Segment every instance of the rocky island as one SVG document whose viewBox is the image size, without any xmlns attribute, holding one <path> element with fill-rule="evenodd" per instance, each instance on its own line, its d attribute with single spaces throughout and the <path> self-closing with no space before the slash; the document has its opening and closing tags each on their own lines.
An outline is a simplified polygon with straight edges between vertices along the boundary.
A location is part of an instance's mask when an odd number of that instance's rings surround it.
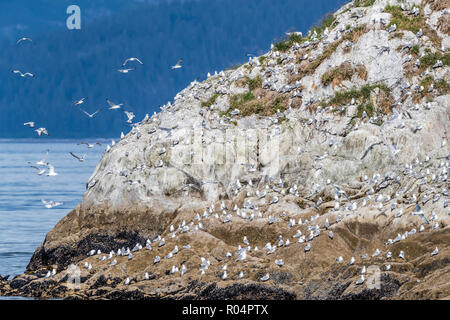
<svg viewBox="0 0 450 320">
<path fill-rule="evenodd" d="M 450 0 L 354 0 L 326 18 L 306 35 L 294 33 L 274 44 L 269 52 L 242 65 L 210 75 L 204 82 L 194 81 L 156 114 L 147 116 L 117 142 L 109 146 L 88 182 L 81 202 L 48 233 L 43 244 L 36 249 L 25 273 L 12 279 L 0 278 L 0 295 L 77 299 L 450 299 L 449 171 L 450 167 L 449 131 L 450 127 Z"/>
</svg>

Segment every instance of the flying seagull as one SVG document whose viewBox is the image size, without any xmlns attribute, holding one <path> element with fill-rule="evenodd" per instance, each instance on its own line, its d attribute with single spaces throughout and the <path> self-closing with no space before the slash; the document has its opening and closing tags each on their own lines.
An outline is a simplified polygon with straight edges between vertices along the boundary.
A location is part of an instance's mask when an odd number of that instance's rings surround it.
<svg viewBox="0 0 450 320">
<path fill-rule="evenodd" d="M 24 123 L 24 126 L 28 126 L 30 128 L 34 128 L 35 124 L 34 122 L 28 122 Z"/>
<path fill-rule="evenodd" d="M 63 205 L 63 203 L 62 202 L 58 202 L 52 201 L 41 200 L 41 201 L 44 205 L 46 208 L 51 209 L 51 208 Z"/>
<path fill-rule="evenodd" d="M 73 104 L 76 106 L 78 106 L 84 103 L 87 98 L 88 97 L 84 97 L 79 100 L 74 102 Z"/>
<path fill-rule="evenodd" d="M 80 110 L 84 113 L 90 118 L 92 119 L 95 115 L 101 111 L 101 109 L 99 109 L 93 113 L 91 114 L 90 114 L 84 110 L 80 108 Z"/>
<path fill-rule="evenodd" d="M 143 65 L 143 61 L 142 63 L 138 58 L 133 57 L 131 58 L 126 59 L 122 65 L 122 67 L 125 67 L 128 62 L 136 61 L 142 65 Z"/>
<path fill-rule="evenodd" d="M 48 169 L 49 167 L 49 173 L 48 171 L 47 176 L 56 176 L 59 174 L 54 171 L 54 166 L 49 163 L 47 163 Z"/>
<path fill-rule="evenodd" d="M 50 150 L 47 150 L 45 155 L 40 161 L 36 162 L 36 165 L 44 166 L 47 165 L 46 159 L 48 155 L 49 151 Z"/>
<path fill-rule="evenodd" d="M 118 109 L 123 105 L 123 103 L 119 104 L 116 104 L 111 101 L 108 99 L 106 99 L 107 102 L 110 106 L 109 110 L 113 110 Z"/>
<path fill-rule="evenodd" d="M 135 116 L 133 112 L 131 112 L 124 110 L 124 112 L 128 118 L 127 123 L 132 123 L 132 119 L 133 120 Z"/>
<path fill-rule="evenodd" d="M 30 167 L 36 169 L 38 171 L 38 175 L 40 176 L 45 173 L 46 169 L 45 168 L 43 169 L 36 166 L 31 165 Z"/>
<path fill-rule="evenodd" d="M 23 73 L 19 70 L 12 70 L 12 73 L 17 74 L 18 74 L 22 77 L 31 76 L 29 77 L 34 77 L 35 75 L 31 73 L 28 72 L 24 73 Z"/>
<path fill-rule="evenodd" d="M 117 71 L 123 74 L 126 74 L 130 72 L 131 71 L 133 71 L 137 69 L 135 68 L 127 68 L 123 69 L 118 69 Z"/>
<path fill-rule="evenodd" d="M 32 39 L 31 38 L 23 37 L 19 39 L 16 44 L 18 44 L 24 41 L 28 41 L 32 42 Z"/>
<path fill-rule="evenodd" d="M 424 212 L 423 212 L 418 204 L 416 204 L 416 208 L 414 212 L 412 212 L 412 215 L 416 216 L 420 216 L 424 221 L 427 224 L 429 224 L 429 222 L 427 218 L 425 217 Z"/>
<path fill-rule="evenodd" d="M 80 162 L 84 162 L 86 157 L 86 155 L 84 155 L 81 157 L 78 156 L 71 152 L 69 152 L 71 156 L 75 158 Z"/>
<path fill-rule="evenodd" d="M 177 63 L 176 65 L 172 66 L 172 69 L 177 69 L 182 68 L 181 62 L 182 64 L 183 60 L 182 57 Z"/>
<path fill-rule="evenodd" d="M 41 135 L 44 134 L 48 136 L 49 135 L 47 130 L 45 130 L 47 129 L 42 127 L 35 130 L 35 132 L 37 132 L 39 136 L 43 136 Z"/>
<path fill-rule="evenodd" d="M 94 144 L 91 144 L 87 142 L 83 142 L 76 144 L 78 145 L 87 144 L 85 145 L 89 148 L 93 148 L 94 146 Z M 97 142 L 94 143 L 98 145 L 101 146 L 101 143 Z"/>
</svg>

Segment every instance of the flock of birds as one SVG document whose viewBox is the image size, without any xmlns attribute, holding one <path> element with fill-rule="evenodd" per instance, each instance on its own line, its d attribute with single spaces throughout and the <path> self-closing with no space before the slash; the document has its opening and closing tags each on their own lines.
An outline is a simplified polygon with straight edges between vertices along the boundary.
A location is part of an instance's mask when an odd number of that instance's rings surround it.
<svg viewBox="0 0 450 320">
<path fill-rule="evenodd" d="M 31 168 L 34 168 L 39 176 L 46 174 L 46 176 L 53 177 L 58 175 L 54 167 L 51 163 L 46 161 L 49 153 L 48 149 L 45 156 L 39 161 L 35 163 L 28 162 Z M 108 105 L 107 110 L 115 110 L 122 109 L 127 118 L 127 123 L 131 125 L 135 116 L 132 111 L 124 110 L 123 109 L 123 103 L 117 104 L 106 97 L 106 101 Z M 122 65 L 117 71 L 118 73 L 126 74 L 136 69 L 137 67 L 127 68 L 127 64 L 135 62 L 141 65 L 145 64 L 139 59 L 135 57 L 130 57 L 125 60 Z M 100 108 L 95 111 L 96 112 L 90 113 L 80 107 L 87 101 L 88 97 L 84 97 L 72 103 L 76 107 L 89 118 L 92 119 L 105 108 Z M 23 125 L 35 131 L 39 137 L 50 135 L 46 127 L 36 127 L 36 123 L 33 121 L 27 121 Z M 41 200 L 45 207 L 49 209 L 62 205 L 62 202 Z M 23 78 L 28 77 L 35 78 L 35 74 L 28 72 L 23 72 L 19 70 L 12 70 L 12 73 L 18 75 Z M 69 151 L 69 155 L 80 162 L 84 162 L 86 158 L 86 154 L 81 156 Z M 15 43 L 18 45 L 25 42 L 34 42 L 30 37 L 22 37 Z M 175 65 L 170 68 L 175 69 L 179 69 L 183 67 L 182 65 L 183 59 L 180 59 Z M 87 142 L 82 142 L 77 145 L 85 144 L 89 148 L 93 148 L 95 145 Z M 95 144 L 101 146 L 100 142 L 95 142 Z"/>
<path fill-rule="evenodd" d="M 393 220 L 405 218 L 404 211 L 410 211 L 411 205 L 415 208 L 409 213 L 413 217 L 419 217 L 422 222 L 419 226 L 386 240 L 384 250 L 376 248 L 372 254 L 363 253 L 358 262 L 354 255 L 348 258 L 348 265 L 360 264 L 360 275 L 354 284 L 359 285 L 364 284 L 367 271 L 366 264 L 378 263 L 384 254 L 384 271 L 392 270 L 391 262 L 395 256 L 390 246 L 422 232 L 438 230 L 441 224 L 436 213 L 426 214 L 420 206 L 429 203 L 437 203 L 441 200 L 443 208 L 447 208 L 449 192 L 445 186 L 450 168 L 450 163 L 441 161 L 436 165 L 430 165 L 430 158 L 428 157 L 421 161 L 417 160 L 410 164 L 406 164 L 404 169 L 396 173 L 387 173 L 384 177 L 376 172 L 371 179 L 366 174 L 362 177 L 365 196 L 352 201 L 344 190 L 329 180 L 325 183 L 334 189 L 334 205 L 322 216 L 318 213 L 305 218 L 296 218 L 283 212 L 278 217 L 272 214 L 268 216 L 261 210 L 260 206 L 277 204 L 283 196 L 299 196 L 298 185 L 287 186 L 282 180 L 276 181 L 272 180 L 260 191 L 253 185 L 252 180 L 244 181 L 237 180 L 234 186 L 235 194 L 244 190 L 247 197 L 256 197 L 257 201 L 246 200 L 241 208 L 230 200 L 227 205 L 223 200 L 219 206 L 213 203 L 201 214 L 197 213 L 190 222 L 183 220 L 177 227 L 170 225 L 168 233 L 160 235 L 153 239 L 147 239 L 145 243 L 137 243 L 132 249 L 123 247 L 105 254 L 98 249 L 92 249 L 87 253 L 87 257 L 96 257 L 99 263 L 105 263 L 111 267 L 131 261 L 140 250 L 154 251 L 153 265 L 172 259 L 182 250 L 192 250 L 191 244 L 180 244 L 177 238 L 181 235 L 192 232 L 207 232 L 208 226 L 212 219 L 224 224 L 231 223 L 236 219 L 247 222 L 262 219 L 269 225 L 280 224 L 284 230 L 276 243 L 266 243 L 261 249 L 251 243 L 247 236 L 243 237 L 242 244 L 238 244 L 235 252 L 227 252 L 217 267 L 220 273 L 214 272 L 221 280 L 238 279 L 251 276 L 247 270 L 238 270 L 235 275 L 231 275 L 227 265 L 236 266 L 247 261 L 249 255 L 258 255 L 261 251 L 264 256 L 272 255 L 274 264 L 281 269 L 285 264 L 282 258 L 276 256 L 279 251 L 281 255 L 287 247 L 303 245 L 302 251 L 306 254 L 313 249 L 314 240 L 323 235 L 331 241 L 336 237 L 333 230 L 338 225 L 360 213 L 357 211 L 364 208 L 376 212 L 375 216 L 391 214 Z M 399 188 L 407 179 L 419 179 L 422 187 L 429 186 L 420 200 L 408 187 Z M 126 277 L 124 285 L 154 279 L 151 271 L 145 271 L 142 276 Z M 173 264 L 168 274 L 182 276 L 190 271 L 185 262 L 178 266 Z M 212 263 L 208 257 L 200 257 L 199 268 L 200 275 L 206 274 Z M 391 185 L 399 184 L 394 199 L 388 194 L 382 194 L 380 191 Z M 320 209 L 329 208 L 331 203 L 325 203 L 320 196 L 313 208 Z M 400 250 L 395 254 L 400 260 L 407 261 L 409 256 L 405 250 Z M 270 272 L 257 275 L 261 282 L 270 280 Z M 84 268 L 90 272 L 94 267 L 93 262 L 85 261 Z M 342 264 L 344 259 L 341 255 L 329 262 Z M 436 246 L 429 256 L 435 256 L 440 252 Z M 56 274 L 55 268 L 44 277 L 49 278 Z M 169 242 L 174 242 L 173 249 L 165 250 Z M 323 186 L 315 189 L 317 194 L 322 190 Z M 107 265 L 99 265 L 98 268 L 102 269 Z M 376 190 L 380 192 L 375 196 Z M 374 263 L 373 259 L 379 259 Z M 322 217 L 327 217 L 324 221 Z"/>
</svg>

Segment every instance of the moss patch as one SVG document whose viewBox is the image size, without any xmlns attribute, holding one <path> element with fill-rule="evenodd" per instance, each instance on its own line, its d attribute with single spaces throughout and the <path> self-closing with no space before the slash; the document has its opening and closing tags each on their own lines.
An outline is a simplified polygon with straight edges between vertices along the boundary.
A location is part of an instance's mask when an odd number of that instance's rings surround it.
<svg viewBox="0 0 450 320">
<path fill-rule="evenodd" d="M 375 2 L 375 0 L 355 0 L 354 2 L 354 6 L 357 7 L 367 7 L 372 6 Z"/>
<path fill-rule="evenodd" d="M 219 95 L 219 94 L 216 93 L 206 101 L 201 103 L 201 106 L 204 107 L 209 107 L 214 104 L 217 99 Z"/>
</svg>

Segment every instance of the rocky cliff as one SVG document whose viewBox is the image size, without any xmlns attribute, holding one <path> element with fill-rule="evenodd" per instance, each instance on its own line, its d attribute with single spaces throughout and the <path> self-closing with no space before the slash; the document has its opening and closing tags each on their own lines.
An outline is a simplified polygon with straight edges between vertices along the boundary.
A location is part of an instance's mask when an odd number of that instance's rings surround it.
<svg viewBox="0 0 450 320">
<path fill-rule="evenodd" d="M 238 67 L 210 75 L 201 83 L 194 81 L 159 112 L 135 125 L 131 131 L 108 149 L 89 180 L 81 203 L 56 225 L 33 255 L 26 273 L 10 281 L 0 280 L 0 293 L 75 298 L 177 298 L 221 299 L 232 298 L 304 299 L 383 299 L 450 298 L 450 249 L 448 193 L 450 106 L 450 52 L 450 0 L 401 1 L 387 0 L 354 0 L 326 19 L 306 35 L 295 33 L 273 45 L 268 53 Z M 74 289 L 67 282 L 74 270 L 80 275 L 80 286 Z"/>
</svg>

